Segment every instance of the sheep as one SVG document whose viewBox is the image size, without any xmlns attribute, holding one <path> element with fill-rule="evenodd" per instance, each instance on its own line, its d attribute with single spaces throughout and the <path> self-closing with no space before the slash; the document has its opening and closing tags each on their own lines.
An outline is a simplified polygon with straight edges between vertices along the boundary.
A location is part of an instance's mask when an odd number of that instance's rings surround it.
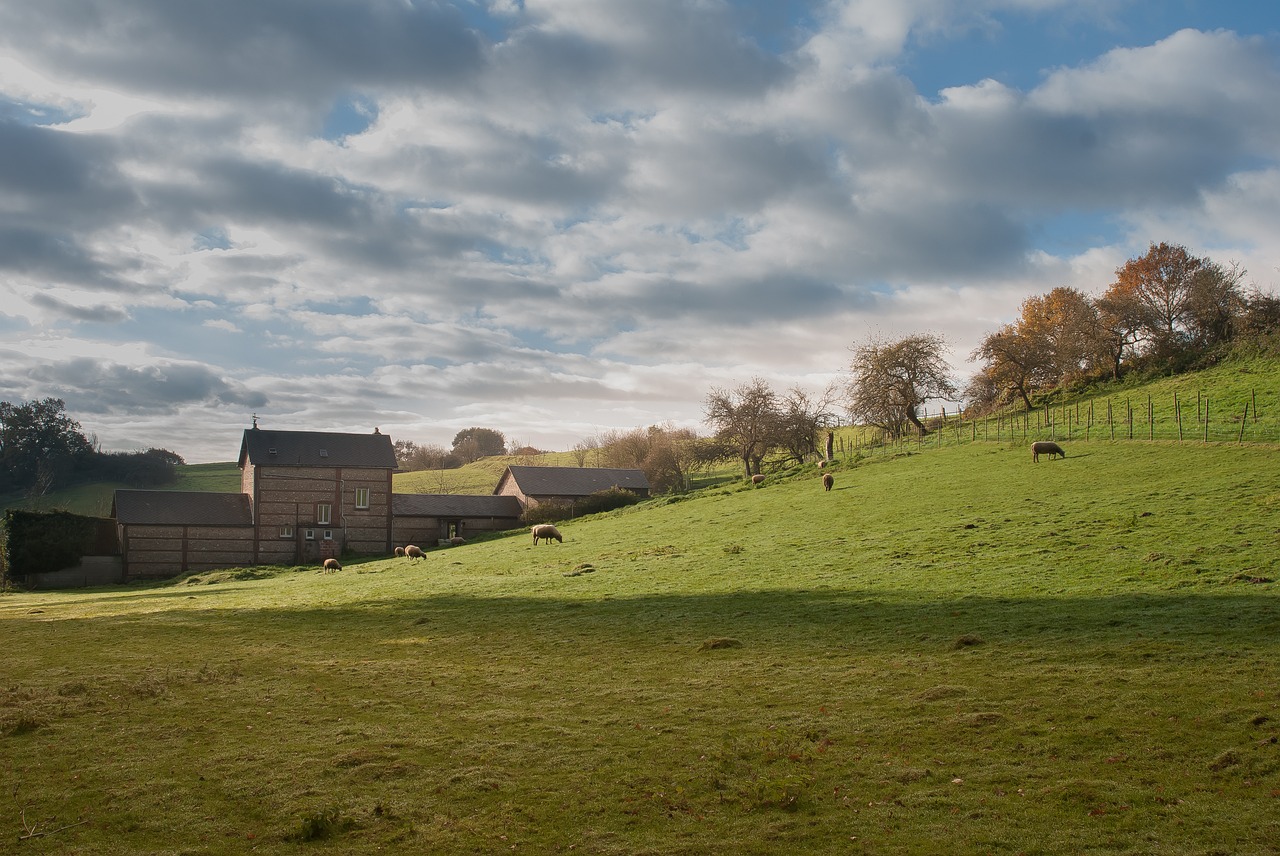
<svg viewBox="0 0 1280 856">
<path fill-rule="evenodd" d="M 398 546 L 394 548 L 394 557 L 404 557 L 406 554 L 404 547 Z"/>
<path fill-rule="evenodd" d="M 759 485 L 765 480 L 765 476 L 762 474 L 756 474 L 751 477 L 751 482 L 755 485 Z"/>
<path fill-rule="evenodd" d="M 420 548 L 415 545 L 410 544 L 404 548 L 404 552 L 407 558 L 411 561 L 417 558 L 425 558 L 425 554 Z"/>
<path fill-rule="evenodd" d="M 326 573 L 340 571 L 342 567 L 338 560 L 334 558 L 326 558 L 323 563 L 323 573 Z"/>
<path fill-rule="evenodd" d="M 554 538 L 558 543 L 563 543 L 563 536 L 555 526 L 550 524 L 540 524 L 531 527 L 534 545 L 536 546 L 540 538 L 548 542 Z"/>
<path fill-rule="evenodd" d="M 448 542 L 450 546 L 458 546 L 462 545 L 466 543 L 466 539 L 460 536 L 454 536 L 450 538 L 449 537 Z"/>
<path fill-rule="evenodd" d="M 1065 451 L 1056 443 L 1049 441 L 1040 441 L 1032 444 L 1031 448 L 1033 456 L 1033 462 L 1038 462 L 1040 454 L 1048 454 L 1051 458 L 1056 455 L 1065 458 Z"/>
<path fill-rule="evenodd" d="M 825 473 L 822 477 L 822 483 L 825 491 L 831 491 L 834 483 L 834 476 L 830 473 Z"/>
</svg>

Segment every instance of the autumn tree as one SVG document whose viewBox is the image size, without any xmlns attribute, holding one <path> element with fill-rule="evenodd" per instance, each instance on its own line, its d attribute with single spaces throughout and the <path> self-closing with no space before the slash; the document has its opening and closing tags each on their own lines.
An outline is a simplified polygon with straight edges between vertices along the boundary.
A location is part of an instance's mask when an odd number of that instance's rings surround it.
<svg viewBox="0 0 1280 856">
<path fill-rule="evenodd" d="M 716 437 L 726 446 L 733 449 L 735 457 L 743 463 L 746 477 L 758 472 L 764 458 L 775 445 L 780 415 L 777 395 L 764 379 L 757 377 L 731 390 L 715 388 L 707 396 L 704 402 L 704 421 L 711 426 Z"/>
<path fill-rule="evenodd" d="M 1173 355 L 1181 350 L 1186 341 L 1193 300 L 1195 276 L 1206 266 L 1206 261 L 1191 255 L 1184 246 L 1163 243 L 1151 245 L 1144 256 L 1130 260 L 1116 270 L 1116 279 L 1104 295 L 1104 300 L 1137 322 L 1148 352 L 1159 358 Z"/>
<path fill-rule="evenodd" d="M 946 361 L 947 344 L 941 336 L 934 334 L 914 334 L 892 342 L 873 340 L 854 349 L 849 387 L 848 409 L 855 422 L 880 427 L 893 437 L 902 436 L 910 423 L 923 435 L 928 432 L 920 419 L 919 410 L 930 398 L 954 399 L 958 391 L 949 376 L 949 367 Z"/>
<path fill-rule="evenodd" d="M 1059 287 L 1046 294 L 1029 298 L 1023 302 L 1018 319 L 987 336 L 973 353 L 971 359 L 982 360 L 987 377 L 1005 393 L 1019 396 L 1028 410 L 1032 409 L 1031 394 L 1038 390 L 1055 388 L 1093 370 L 1105 357 L 1098 309 L 1086 295 L 1072 288 Z"/>
</svg>

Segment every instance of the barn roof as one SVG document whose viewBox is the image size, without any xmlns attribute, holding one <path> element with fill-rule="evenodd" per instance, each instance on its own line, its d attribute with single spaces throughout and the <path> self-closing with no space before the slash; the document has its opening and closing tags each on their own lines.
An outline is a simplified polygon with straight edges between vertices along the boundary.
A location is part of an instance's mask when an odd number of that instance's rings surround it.
<svg viewBox="0 0 1280 856">
<path fill-rule="evenodd" d="M 397 463 L 391 437 L 380 433 L 360 434 L 300 431 L 281 431 L 254 428 L 245 430 L 238 465 L 243 468 L 249 463 L 255 465 L 308 467 L 351 467 L 396 469 Z"/>
<path fill-rule="evenodd" d="M 422 494 L 392 494 L 392 516 L 471 517 L 519 518 L 523 508 L 514 496 Z"/>
<path fill-rule="evenodd" d="M 246 494 L 185 491 L 145 490 L 121 490 L 115 491 L 111 514 L 120 524 L 141 525 L 220 525 L 224 526 L 253 525 L 249 498 Z"/>
<path fill-rule="evenodd" d="M 593 493 L 615 487 L 641 492 L 649 491 L 650 485 L 642 470 L 634 469 L 567 467 L 509 466 L 503 475 L 495 492 L 500 489 L 502 482 L 509 477 L 514 480 L 522 493 L 527 496 L 588 496 Z"/>
</svg>

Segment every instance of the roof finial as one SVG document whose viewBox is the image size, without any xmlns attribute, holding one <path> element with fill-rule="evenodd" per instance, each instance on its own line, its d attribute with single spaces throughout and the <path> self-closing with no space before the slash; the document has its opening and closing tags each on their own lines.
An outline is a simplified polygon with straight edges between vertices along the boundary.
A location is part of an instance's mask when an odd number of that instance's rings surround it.
<svg viewBox="0 0 1280 856">
<path fill-rule="evenodd" d="M 252 415 L 252 428 L 257 431 L 258 428 L 258 418 L 255 412 Z"/>
</svg>

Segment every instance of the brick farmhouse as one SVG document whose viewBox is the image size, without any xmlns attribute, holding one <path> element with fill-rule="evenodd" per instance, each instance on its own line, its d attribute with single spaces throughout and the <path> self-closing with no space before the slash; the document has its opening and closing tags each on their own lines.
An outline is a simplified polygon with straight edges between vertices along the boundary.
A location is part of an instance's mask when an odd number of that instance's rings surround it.
<svg viewBox="0 0 1280 856">
<path fill-rule="evenodd" d="M 111 507 L 120 539 L 124 579 L 164 578 L 195 571 L 261 564 L 311 564 L 344 554 L 389 556 L 397 543 L 430 547 L 446 539 L 520 527 L 523 509 L 549 500 L 571 502 L 610 487 L 620 487 L 648 497 L 649 485 L 641 471 L 621 469 L 511 466 L 503 473 L 492 495 L 393 494 L 392 476 L 397 467 L 392 439 L 376 430 L 370 434 L 264 430 L 255 425 L 244 432 L 238 461 L 242 489 L 237 493 L 148 490 L 117 490 Z"/>
</svg>

